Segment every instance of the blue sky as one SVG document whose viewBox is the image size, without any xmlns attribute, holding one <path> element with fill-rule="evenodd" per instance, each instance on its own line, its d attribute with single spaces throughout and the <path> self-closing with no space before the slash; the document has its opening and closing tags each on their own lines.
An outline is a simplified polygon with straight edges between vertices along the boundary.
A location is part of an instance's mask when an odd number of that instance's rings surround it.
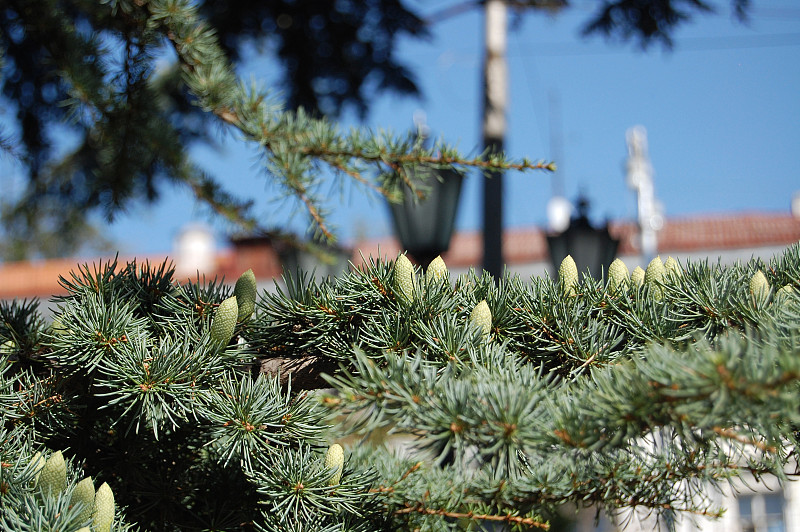
<svg viewBox="0 0 800 532">
<path fill-rule="evenodd" d="M 792 195 L 800 190 L 800 6 L 799 2 L 755 0 L 750 23 L 745 26 L 731 19 L 727 1 L 718 1 L 718 14 L 697 17 L 676 33 L 674 50 L 666 52 L 659 45 L 644 53 L 633 43 L 608 43 L 600 37 L 582 38 L 579 33 L 593 2 L 573 1 L 573 7 L 554 17 L 530 13 L 509 37 L 510 104 L 508 118 L 507 150 L 511 156 L 556 160 L 567 197 L 573 200 L 580 191 L 590 199 L 594 218 L 630 219 L 636 215 L 634 194 L 625 186 L 623 167 L 626 155 L 625 131 L 636 124 L 647 127 L 657 197 L 663 204 L 666 217 L 748 211 L 788 211 Z M 414 113 L 422 109 L 432 130 L 469 153 L 479 151 L 483 30 L 480 10 L 437 23 L 431 42 L 403 42 L 399 53 L 413 68 L 424 94 L 422 100 L 377 96 L 365 126 L 403 131 L 411 126 Z M 136 207 L 109 227 L 123 254 L 168 253 L 181 226 L 194 221 L 212 225 L 224 243 L 225 226 L 210 220 L 185 191 L 165 188 L 160 204 Z M 291 204 L 281 203 L 259 168 L 257 154 L 230 133 L 221 133 L 219 150 L 195 149 L 194 157 L 236 193 L 257 198 L 257 212 L 267 224 L 287 224 L 302 232 L 307 223 Z M 392 231 L 384 202 L 360 189 L 331 187 L 333 221 L 344 241 L 360 236 L 384 236 Z M 505 176 L 505 217 L 507 227 L 545 225 L 553 177 L 545 172 Z M 458 230 L 480 229 L 480 177 L 474 174 L 466 179 L 457 220 Z M 271 81 L 277 74 L 271 61 L 254 57 L 240 68 L 241 75 Z M 454 2 L 425 3 L 430 12 Z M 345 126 L 359 125 L 352 117 L 344 117 Z M 551 124 L 562 133 L 552 139 Z"/>
</svg>

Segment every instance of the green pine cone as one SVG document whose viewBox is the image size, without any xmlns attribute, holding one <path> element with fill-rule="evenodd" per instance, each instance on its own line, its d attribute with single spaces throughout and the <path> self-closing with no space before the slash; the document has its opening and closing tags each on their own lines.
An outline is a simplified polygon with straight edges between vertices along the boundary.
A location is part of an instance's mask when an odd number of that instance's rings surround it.
<svg viewBox="0 0 800 532">
<path fill-rule="evenodd" d="M 796 292 L 791 284 L 787 284 L 779 289 L 776 294 L 775 299 L 782 301 L 786 298 L 790 297 L 790 296 Z"/>
<path fill-rule="evenodd" d="M 60 314 L 54 318 L 51 324 L 51 328 L 53 335 L 58 336 L 65 336 L 69 334 L 69 330 L 63 325 Z"/>
<path fill-rule="evenodd" d="M 670 256 L 669 255 L 667 259 L 664 263 L 664 267 L 667 275 L 672 277 L 679 278 L 683 276 L 683 272 L 677 260 Z"/>
<path fill-rule="evenodd" d="M 754 302 L 766 300 L 769 294 L 770 288 L 769 282 L 764 274 L 761 270 L 758 270 L 751 278 L 749 282 L 749 292 Z"/>
<path fill-rule="evenodd" d="M 425 274 L 426 280 L 426 284 L 429 284 L 439 282 L 448 276 L 448 271 L 446 265 L 441 256 L 437 256 L 429 265 Z"/>
<path fill-rule="evenodd" d="M 239 311 L 236 296 L 232 296 L 224 300 L 219 306 L 212 320 L 210 331 L 210 337 L 216 344 L 225 345 L 229 342 L 233 335 L 237 321 Z"/>
<path fill-rule="evenodd" d="M 92 532 L 90 528 L 88 527 L 83 527 L 79 529 L 75 532 Z"/>
<path fill-rule="evenodd" d="M 74 488 L 70 501 L 70 506 L 74 506 L 79 503 L 83 505 L 79 518 L 79 522 L 88 522 L 91 518 L 94 504 L 95 494 L 95 489 L 91 477 L 87 477 L 80 481 Z"/>
<path fill-rule="evenodd" d="M 65 490 L 67 482 L 66 471 L 66 464 L 61 451 L 57 451 L 47 459 L 39 474 L 37 485 L 45 495 L 52 496 L 56 496 Z"/>
<path fill-rule="evenodd" d="M 238 305 L 238 321 L 244 321 L 250 317 L 254 311 L 257 298 L 257 285 L 255 276 L 252 269 L 249 269 L 240 276 L 235 283 L 234 292 L 234 296 L 236 296 Z"/>
<path fill-rule="evenodd" d="M 479 329 L 481 333 L 483 341 L 488 341 L 491 330 L 492 322 L 492 314 L 486 301 L 482 300 L 472 309 L 469 319 L 470 325 Z"/>
<path fill-rule="evenodd" d="M 410 302 L 414 300 L 414 288 L 415 270 L 413 265 L 405 255 L 400 255 L 395 263 L 394 270 L 394 290 L 398 298 L 406 302 Z"/>
<path fill-rule="evenodd" d="M 16 343 L 12 340 L 8 340 L 0 344 L 0 355 L 8 355 L 13 354 L 16 350 Z"/>
<path fill-rule="evenodd" d="M 97 490 L 95 495 L 92 513 L 92 524 L 94 532 L 108 532 L 114 519 L 115 509 L 114 495 L 108 484 L 104 482 Z"/>
<path fill-rule="evenodd" d="M 656 282 L 663 282 L 666 271 L 664 265 L 659 256 L 657 256 L 651 260 L 646 269 L 645 272 L 644 282 L 648 284 L 652 284 Z"/>
<path fill-rule="evenodd" d="M 33 486 L 37 485 L 39 477 L 43 468 L 45 461 L 40 452 L 36 452 L 32 458 L 30 463 L 34 471 L 34 474 L 31 481 Z"/>
<path fill-rule="evenodd" d="M 658 284 L 664 282 L 666 274 L 666 270 L 664 265 L 659 256 L 656 256 L 648 265 L 645 271 L 644 279 L 644 283 L 651 287 L 651 294 L 655 300 L 659 300 L 663 298 L 663 288 Z"/>
<path fill-rule="evenodd" d="M 567 255 L 561 262 L 558 272 L 558 278 L 561 283 L 563 290 L 566 295 L 574 296 L 579 282 L 577 266 L 571 255 Z"/>
<path fill-rule="evenodd" d="M 627 267 L 621 259 L 617 258 L 610 264 L 608 271 L 608 275 L 609 291 L 613 292 L 619 289 L 625 289 L 629 282 L 629 272 Z"/>
<path fill-rule="evenodd" d="M 334 486 L 340 483 L 344 462 L 344 454 L 342 446 L 335 443 L 329 447 L 325 457 L 324 466 L 326 470 L 336 470 L 329 482 L 329 486 Z"/>
<path fill-rule="evenodd" d="M 631 282 L 634 287 L 639 288 L 643 286 L 645 278 L 645 272 L 639 265 L 631 272 Z"/>
</svg>

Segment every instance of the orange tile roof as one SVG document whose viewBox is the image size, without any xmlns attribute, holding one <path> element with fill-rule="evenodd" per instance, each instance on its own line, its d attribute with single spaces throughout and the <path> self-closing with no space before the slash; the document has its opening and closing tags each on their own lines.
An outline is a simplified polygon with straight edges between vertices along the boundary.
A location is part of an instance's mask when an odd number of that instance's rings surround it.
<svg viewBox="0 0 800 532">
<path fill-rule="evenodd" d="M 705 251 L 713 252 L 730 249 L 750 249 L 765 246 L 781 246 L 800 241 L 800 219 L 781 213 L 745 213 L 743 214 L 707 215 L 666 220 L 665 226 L 658 234 L 658 248 L 660 253 L 683 253 Z M 0 299 L 46 297 L 64 293 L 58 282 L 59 276 L 67 276 L 78 264 L 87 261 L 72 258 L 51 260 L 0 264 Z M 241 272 L 252 267 L 258 279 L 267 279 L 280 274 L 280 265 L 275 251 L 270 244 L 248 240 L 232 250 L 219 253 L 216 259 L 216 272 L 206 272 L 206 277 L 223 276 L 228 280 L 236 278 Z M 546 232 L 539 228 L 514 228 L 506 231 L 504 238 L 505 260 L 510 266 L 548 261 Z M 475 232 L 462 232 L 453 236 L 450 250 L 442 255 L 448 266 L 460 268 L 481 265 L 482 234 Z M 361 257 L 380 256 L 394 258 L 400 250 L 398 242 L 392 237 L 360 241 L 355 247 L 353 262 L 359 265 Z M 637 255 L 636 226 L 631 222 L 611 222 L 609 229 L 611 234 L 620 239 L 619 254 L 624 255 Z M 152 262 L 162 262 L 166 257 L 147 257 Z"/>
<path fill-rule="evenodd" d="M 710 252 L 731 249 L 749 249 L 761 247 L 787 245 L 800 241 L 800 220 L 788 214 L 760 213 L 720 215 L 667 219 L 663 227 L 658 233 L 658 252 L 663 253 L 685 253 L 706 250 Z M 503 247 L 505 263 L 513 265 L 548 261 L 549 255 L 545 231 L 539 228 L 519 228 L 506 230 Z M 453 267 L 479 266 L 482 261 L 482 238 L 479 232 L 454 234 L 449 250 L 441 255 L 446 263 Z M 637 224 L 627 221 L 609 223 L 609 233 L 620 240 L 618 255 L 639 255 L 638 232 Z M 395 257 L 400 250 L 398 242 L 392 236 L 358 243 L 358 248 L 365 257 L 378 255 L 379 248 L 382 256 Z M 360 263 L 360 256 L 356 252 L 353 262 Z"/>
<path fill-rule="evenodd" d="M 676 250 L 687 251 L 755 248 L 765 246 L 790 244 L 800 240 L 800 220 L 790 215 L 774 214 L 745 213 L 740 215 L 713 216 L 668 220 L 663 230 L 658 235 L 660 249 L 667 251 Z"/>
<path fill-rule="evenodd" d="M 538 262 L 546 260 L 548 255 L 545 233 L 536 227 L 525 229 L 507 229 L 503 237 L 503 247 L 506 263 L 511 264 L 520 264 L 530 262 Z M 482 234 L 478 232 L 461 232 L 453 235 L 449 250 L 441 255 L 444 260 L 451 267 L 467 267 L 480 264 L 482 256 Z M 388 257 L 393 259 L 401 250 L 399 242 L 393 236 L 384 238 L 367 240 L 357 243 L 353 259 L 354 264 L 359 264 L 363 262 L 361 257 Z"/>
<path fill-rule="evenodd" d="M 62 295 L 67 293 L 58 282 L 60 277 L 70 278 L 69 273 L 77 270 L 78 264 L 95 264 L 112 260 L 114 256 L 89 259 L 68 258 L 4 263 L 0 263 L 0 299 L 25 298 L 39 298 L 46 299 L 54 295 Z M 143 257 L 142 260 L 148 259 L 152 262 L 159 263 L 163 262 L 166 257 Z M 124 264 L 127 260 L 119 258 L 119 262 Z"/>
<path fill-rule="evenodd" d="M 60 276 L 65 276 L 75 267 L 76 263 L 74 259 L 54 259 L 43 261 L 7 263 L 0 265 L 0 299 L 9 299 L 17 297 L 31 298 L 36 297 L 48 297 L 52 295 L 64 293 L 57 281 Z"/>
</svg>

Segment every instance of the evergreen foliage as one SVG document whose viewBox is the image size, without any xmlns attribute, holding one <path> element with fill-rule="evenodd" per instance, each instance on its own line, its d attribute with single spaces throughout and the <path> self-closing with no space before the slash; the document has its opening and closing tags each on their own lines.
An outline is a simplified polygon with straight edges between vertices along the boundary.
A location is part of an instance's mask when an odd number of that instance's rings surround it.
<svg viewBox="0 0 800 532">
<path fill-rule="evenodd" d="M 800 422 L 800 243 L 778 257 L 729 266 L 694 261 L 640 286 L 623 282 L 606 285 L 585 275 L 570 294 L 550 278 L 505 277 L 497 283 L 487 275 L 429 276 L 413 272 L 413 300 L 395 282 L 396 262 L 376 258 L 338 278 L 318 282 L 301 275 L 286 278 L 285 289 L 260 293 L 253 316 L 236 324 L 228 342 L 213 339 L 215 316 L 230 298 L 234 287 L 214 281 L 176 284 L 170 265 L 145 263 L 82 265 L 61 282 L 68 294 L 55 299 L 58 308 L 52 324 L 41 319 L 36 301 L 0 305 L 0 344 L 7 345 L 0 370 L 0 524 L 12 530 L 77 530 L 86 524 L 86 477 L 116 509 L 110 530 L 257 530 L 278 531 L 475 530 L 487 522 L 527 531 L 554 527 L 564 509 L 594 505 L 607 511 L 636 506 L 668 518 L 679 512 L 716 517 L 722 511 L 707 498 L 708 487 L 732 481 L 743 472 L 787 479 L 798 472 L 794 451 Z M 792 287 L 779 296 L 770 289 L 753 298 L 749 282 L 760 271 L 770 286 Z M 56 489 L 41 487 L 48 463 L 59 470 Z M 489 329 L 474 324 L 474 309 L 486 307 Z M 382 442 L 403 436 L 403 453 Z"/>
<path fill-rule="evenodd" d="M 687 264 L 682 275 L 648 275 L 610 289 L 588 278 L 559 284 L 547 279 L 492 278 L 472 273 L 451 281 L 445 272 L 421 276 L 403 256 L 399 283 L 396 263 L 378 259 L 340 278 L 318 283 L 301 275 L 286 278 L 286 289 L 260 295 L 253 308 L 250 276 L 235 289 L 215 281 L 176 284 L 169 264 L 85 264 L 61 282 L 68 295 L 56 298 L 56 319 L 47 324 L 34 301 L 0 303 L 0 523 L 7 530 L 429 530 L 474 529 L 486 522 L 543 530 L 564 505 L 598 504 L 608 510 L 641 506 L 665 516 L 681 510 L 711 516 L 719 511 L 703 498 L 701 487 L 730 480 L 741 471 L 785 477 L 793 469 L 797 422 L 800 249 L 794 245 L 781 258 L 731 267 Z M 19 105 L 24 162 L 32 184 L 4 221 L 16 236 L 45 230 L 73 247 L 85 233 L 84 212 L 103 208 L 108 216 L 138 198 L 154 199 L 164 179 L 185 185 L 214 210 L 246 228 L 258 228 L 247 201 L 230 194 L 188 159 L 185 143 L 202 135 L 203 127 L 190 127 L 174 91 L 187 91 L 196 107 L 261 150 L 265 172 L 304 208 L 319 234 L 331 239 L 320 188 L 324 168 L 393 198 L 404 185 L 423 195 L 406 176 L 415 165 L 484 169 L 552 169 L 552 165 L 487 153 L 468 159 L 443 142 L 426 148 L 417 137 L 340 129 L 313 113 L 287 110 L 263 88 L 239 82 L 214 29 L 200 17 L 201 3 L 184 0 L 7 1 L 0 12 L 0 43 L 14 73 L 3 88 Z M 60 159 L 53 159 L 46 125 L 68 118 L 78 144 Z M 386 432 L 403 434 L 414 443 L 403 456 L 366 439 Z M 685 16 L 665 1 L 666 8 L 656 39 Z M 156 60 L 166 43 L 176 58 L 174 68 L 157 72 Z M 632 22 L 613 13 L 623 0 L 604 3 L 610 25 Z M 403 71 L 388 69 L 400 86 L 409 82 Z M 0 147 L 11 152 L 16 141 L 3 134 Z"/>
</svg>

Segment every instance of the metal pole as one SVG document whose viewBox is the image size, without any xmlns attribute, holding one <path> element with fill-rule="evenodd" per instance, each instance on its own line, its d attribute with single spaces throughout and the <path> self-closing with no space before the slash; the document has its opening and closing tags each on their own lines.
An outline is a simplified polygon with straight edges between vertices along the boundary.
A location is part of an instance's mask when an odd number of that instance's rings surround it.
<svg viewBox="0 0 800 532">
<path fill-rule="evenodd" d="M 506 110 L 508 99 L 508 71 L 506 58 L 508 23 L 506 0 L 485 0 L 485 36 L 484 91 L 482 133 L 484 149 L 492 153 L 502 153 L 506 128 Z M 504 265 L 502 247 L 503 223 L 503 172 L 494 172 L 483 180 L 484 201 L 483 206 L 483 268 L 498 280 L 502 274 Z"/>
</svg>

